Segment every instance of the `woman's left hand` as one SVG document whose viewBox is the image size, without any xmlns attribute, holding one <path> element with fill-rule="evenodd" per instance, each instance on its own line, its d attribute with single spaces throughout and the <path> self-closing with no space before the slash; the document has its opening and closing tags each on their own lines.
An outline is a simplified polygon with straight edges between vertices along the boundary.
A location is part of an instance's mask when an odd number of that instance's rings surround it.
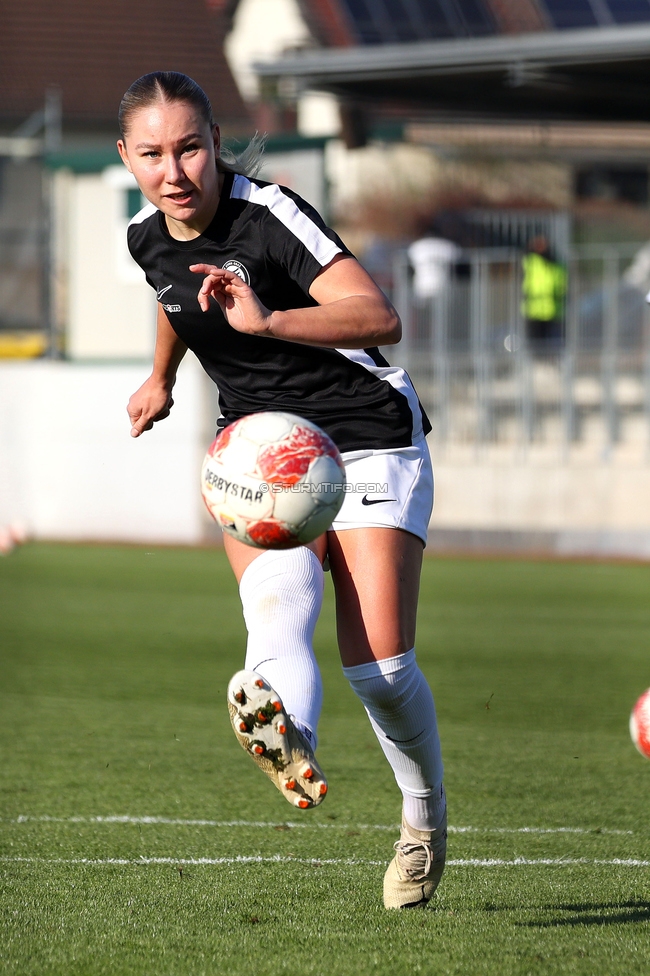
<svg viewBox="0 0 650 976">
<path fill-rule="evenodd" d="M 198 293 L 198 302 L 203 311 L 209 311 L 211 297 L 217 301 L 229 325 L 239 332 L 257 335 L 269 334 L 271 311 L 261 303 L 252 289 L 235 273 L 208 264 L 196 264 L 189 267 L 193 273 L 205 275 L 203 283 Z"/>
</svg>

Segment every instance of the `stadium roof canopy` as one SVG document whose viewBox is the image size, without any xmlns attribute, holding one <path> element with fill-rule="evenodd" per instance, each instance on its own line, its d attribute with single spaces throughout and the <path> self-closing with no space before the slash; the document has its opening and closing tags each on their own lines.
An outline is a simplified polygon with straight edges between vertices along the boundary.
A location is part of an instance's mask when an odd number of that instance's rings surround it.
<svg viewBox="0 0 650 976">
<path fill-rule="evenodd" d="M 650 121 L 650 22 L 628 25 L 441 40 L 322 49 L 296 52 L 270 63 L 259 63 L 254 66 L 260 76 L 297 79 L 305 88 L 328 91 L 355 101 L 372 101 L 463 116 L 521 119 L 563 119 L 597 121 Z"/>
</svg>

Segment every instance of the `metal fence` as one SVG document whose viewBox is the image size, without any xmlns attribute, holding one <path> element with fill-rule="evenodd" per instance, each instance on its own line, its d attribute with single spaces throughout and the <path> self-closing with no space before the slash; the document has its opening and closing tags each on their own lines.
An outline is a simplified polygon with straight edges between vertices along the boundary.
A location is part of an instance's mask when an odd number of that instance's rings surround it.
<svg viewBox="0 0 650 976">
<path fill-rule="evenodd" d="M 47 218 L 43 185 L 43 167 L 40 159 L 16 159 L 0 154 L 0 331 L 46 330 L 46 294 L 44 288 L 44 269 L 48 247 Z"/>
<path fill-rule="evenodd" d="M 61 352 L 59 338 L 55 333 L 52 311 L 53 250 L 54 246 L 51 223 L 52 194 L 50 173 L 45 165 L 48 155 L 60 149 L 62 134 L 62 105 L 60 89 L 53 87 L 45 90 L 43 104 L 9 135 L 0 136 L 0 347 L 3 355 L 37 355 L 43 351 L 56 358 Z M 22 340 L 30 340 L 26 346 Z"/>
<path fill-rule="evenodd" d="M 397 256 L 394 279 L 394 299 L 404 322 L 404 337 L 395 358 L 409 370 L 434 427 L 433 436 L 439 445 L 508 445 L 523 451 L 536 444 L 566 452 L 585 447 L 606 458 L 619 445 L 633 445 L 648 459 L 650 440 L 650 316 L 645 299 L 645 281 L 650 275 L 650 250 L 646 267 L 638 245 L 614 247 L 592 246 L 574 249 L 568 257 L 568 291 L 560 338 L 541 345 L 530 342 L 522 312 L 522 252 L 508 249 L 469 250 L 444 268 L 440 286 L 431 298 L 417 298 L 406 252 Z"/>
</svg>

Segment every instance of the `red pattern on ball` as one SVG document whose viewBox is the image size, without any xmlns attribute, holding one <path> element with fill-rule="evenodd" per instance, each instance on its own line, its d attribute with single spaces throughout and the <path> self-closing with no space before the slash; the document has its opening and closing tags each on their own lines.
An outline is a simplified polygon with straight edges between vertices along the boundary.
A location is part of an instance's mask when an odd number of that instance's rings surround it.
<svg viewBox="0 0 650 976">
<path fill-rule="evenodd" d="M 291 548 L 299 544 L 290 529 L 283 522 L 270 518 L 248 524 L 247 533 L 257 545 L 266 548 Z"/>
<path fill-rule="evenodd" d="M 288 436 L 284 437 L 280 442 L 271 444 L 261 450 L 258 456 L 258 467 L 262 477 L 268 483 L 290 486 L 297 483 L 307 472 L 311 463 L 317 458 L 323 456 L 330 456 L 341 466 L 340 455 L 333 441 L 326 435 L 307 427 L 295 425 Z"/>
<path fill-rule="evenodd" d="M 240 419 L 219 432 L 209 448 L 208 454 L 214 457 L 218 457 L 227 447 L 236 428 L 244 418 L 240 418 Z"/>
</svg>

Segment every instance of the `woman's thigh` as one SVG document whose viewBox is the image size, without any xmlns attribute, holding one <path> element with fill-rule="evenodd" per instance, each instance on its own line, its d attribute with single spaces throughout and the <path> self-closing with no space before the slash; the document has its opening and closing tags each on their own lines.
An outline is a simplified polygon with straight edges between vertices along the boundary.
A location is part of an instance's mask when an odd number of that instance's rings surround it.
<svg viewBox="0 0 650 976">
<path fill-rule="evenodd" d="M 423 547 L 421 539 L 406 531 L 390 528 L 369 527 L 328 532 L 328 553 L 336 595 L 337 633 L 343 666 L 352 666 L 395 656 L 411 649 L 415 643 L 416 618 Z"/>
<path fill-rule="evenodd" d="M 224 533 L 223 536 L 224 548 L 238 584 L 245 570 L 254 560 L 268 550 L 253 548 Z M 327 535 L 323 535 L 307 546 L 317 555 L 322 563 L 326 555 L 327 543 Z"/>
</svg>

